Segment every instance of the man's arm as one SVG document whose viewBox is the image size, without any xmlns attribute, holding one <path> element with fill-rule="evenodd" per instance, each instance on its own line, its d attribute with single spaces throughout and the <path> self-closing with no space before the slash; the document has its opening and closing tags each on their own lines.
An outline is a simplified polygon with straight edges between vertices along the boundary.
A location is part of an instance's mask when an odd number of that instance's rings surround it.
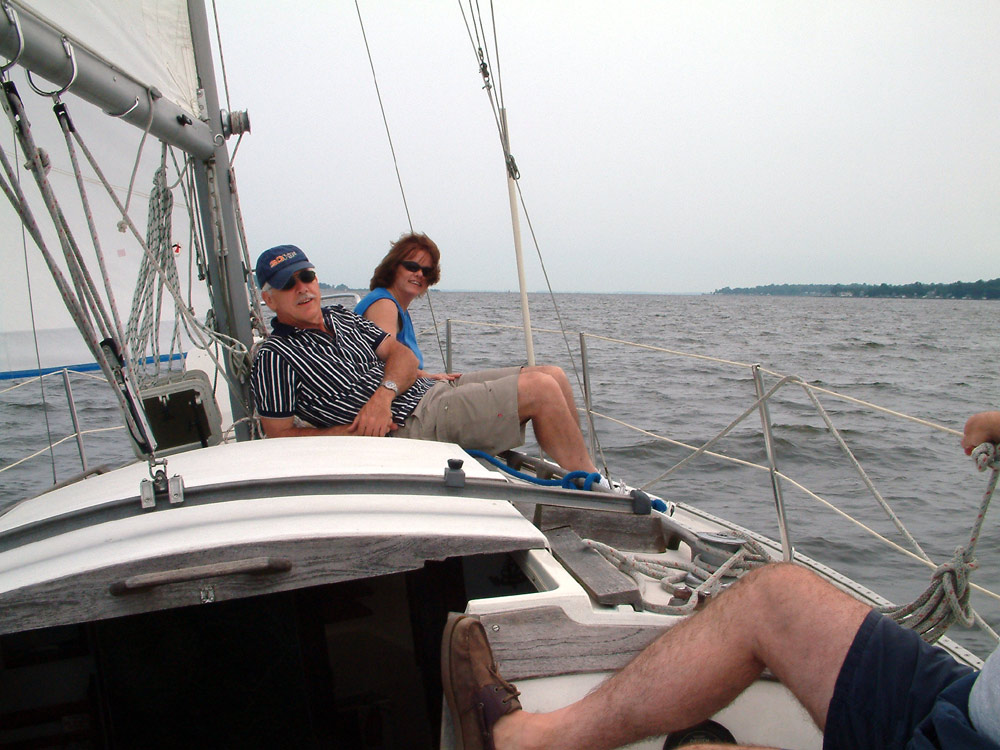
<svg viewBox="0 0 1000 750">
<path fill-rule="evenodd" d="M 315 436 L 348 435 L 355 434 L 351 431 L 352 425 L 336 425 L 324 428 L 308 426 L 304 427 L 294 427 L 294 418 L 273 418 L 259 417 L 260 423 L 265 435 L 269 438 L 301 436 Z"/>
<path fill-rule="evenodd" d="M 968 456 L 979 445 L 985 442 L 1000 443 L 1000 411 L 988 411 L 975 414 L 968 419 L 965 426 L 961 445 Z"/>
<path fill-rule="evenodd" d="M 359 412 L 351 426 L 352 430 L 346 434 L 370 436 L 383 436 L 399 427 L 392 421 L 391 404 L 396 394 L 390 389 L 379 387 Z M 416 357 L 410 349 L 391 336 L 386 336 L 376 350 L 376 354 L 385 364 L 384 380 L 396 382 L 400 394 L 412 386 L 416 378 L 418 370 Z"/>
</svg>

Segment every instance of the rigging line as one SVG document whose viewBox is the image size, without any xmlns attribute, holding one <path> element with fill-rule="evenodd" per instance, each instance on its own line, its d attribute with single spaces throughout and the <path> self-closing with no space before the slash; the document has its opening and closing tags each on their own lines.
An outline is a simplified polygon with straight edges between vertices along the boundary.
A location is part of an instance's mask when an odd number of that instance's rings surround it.
<svg viewBox="0 0 1000 750">
<path fill-rule="evenodd" d="M 105 190 L 122 217 L 119 223 L 119 230 L 129 229 L 142 250 L 145 258 L 149 259 L 153 268 L 171 292 L 179 309 L 186 315 L 193 315 L 183 303 L 183 299 L 169 285 L 165 271 L 156 260 L 144 238 L 139 232 L 128 214 L 128 207 L 123 205 L 115 193 L 96 160 L 77 130 L 73 129 L 73 134 L 77 144 L 89 163 L 95 174 L 100 180 Z"/>
<path fill-rule="evenodd" d="M 556 316 L 558 321 L 559 327 L 580 393 L 584 393 L 584 388 L 568 338 L 565 325 L 552 287 L 532 223 L 529 216 L 520 185 L 520 181 L 515 181 L 520 203 L 536 252 Z M 607 461 L 601 444 L 596 432 L 592 415 L 589 410 L 585 410 L 590 430 L 594 437 L 603 467 L 606 476 L 608 472 Z"/>
<path fill-rule="evenodd" d="M 559 324 L 559 328 L 563 338 L 579 391 L 583 394 L 584 388 L 568 339 L 565 327 L 534 229 L 529 216 L 520 183 L 512 171 L 511 176 L 515 178 L 519 201 L 527 223 L 546 284 Z M 490 0 L 489 6 L 491 25 L 496 61 L 494 72 L 496 81 L 497 103 L 500 109 L 504 108 L 499 49 L 495 17 L 495 10 L 492 0 Z M 503 124 L 497 114 L 497 120 L 504 151 L 505 163 L 509 172 L 513 161 L 509 146 L 509 140 L 504 132 Z M 605 474 L 607 474 L 607 464 L 604 452 L 596 433 L 592 416 L 588 412 L 587 419 L 599 451 Z M 482 22 L 482 15 L 479 5 L 479 0 L 475 0 L 480 26 L 484 40 L 486 35 Z M 487 62 L 489 66 L 489 50 L 487 46 L 486 51 Z M 493 97 L 490 91 L 490 100 L 493 105 Z M 477 28 L 477 40 L 480 33 Z M 475 14 L 473 20 L 475 27 Z"/>
<path fill-rule="evenodd" d="M 249 245 L 246 234 L 235 171 L 231 160 L 229 171 L 229 180 L 234 203 L 234 211 L 236 219 L 236 225 L 243 261 L 247 269 L 253 267 L 249 257 Z M 264 318 L 261 306 L 261 297 L 260 292 L 253 280 L 251 275 L 247 275 L 248 296 L 251 302 L 252 324 L 262 335 L 266 335 L 263 323 Z"/>
<path fill-rule="evenodd" d="M 145 257 L 153 259 L 152 267 L 160 277 L 174 299 L 185 325 L 186 330 L 195 346 L 207 351 L 211 340 L 224 338 L 220 333 L 209 330 L 196 319 L 192 311 L 185 305 L 178 291 L 167 281 L 165 271 L 153 258 L 152 253 L 144 239 L 138 231 L 124 207 L 110 186 L 98 164 L 78 135 L 74 133 L 77 141 L 95 173 L 101 180 L 109 196 L 123 217 L 121 222 L 127 226 L 142 249 Z M 227 352 L 244 348 L 240 342 L 231 339 L 226 346 Z M 238 390 L 236 383 L 226 374 L 227 381 L 234 390 Z M 213 358 L 217 366 L 221 367 L 220 363 Z M 192 331 L 197 334 L 192 336 Z"/>
<path fill-rule="evenodd" d="M 366 33 L 358 0 L 354 0 L 361 30 L 372 74 L 378 101 L 390 149 L 410 232 L 414 234 L 414 228 L 408 205 L 396 155 L 384 107 L 372 56 Z M 439 351 L 442 359 L 443 367 L 446 360 L 430 294 L 428 289 L 427 298 Z"/>
<path fill-rule="evenodd" d="M 150 89 L 146 88 L 149 110 L 149 117 L 145 128 L 137 151 L 136 158 L 129 183 L 128 191 L 126 195 L 125 206 L 123 213 L 127 213 L 129 209 L 136 177 L 145 143 L 153 123 L 154 108 L 152 94 Z M 119 231 L 125 231 L 119 223 Z"/>
<path fill-rule="evenodd" d="M 115 380 L 110 364 L 104 351 L 97 342 L 93 324 L 82 305 L 82 301 L 75 296 L 45 242 L 38 224 L 15 177 L 5 151 L 0 146 L 0 163 L 11 181 L 10 185 L 0 179 L 0 185 L 38 248 L 63 299 L 67 310 L 94 358 L 109 381 Z M 11 88 L 0 100 L 25 154 L 29 155 L 36 173 L 34 177 L 59 236 L 60 243 L 65 250 L 68 239 L 65 225 L 56 218 L 59 212 L 36 145 L 20 98 Z M 114 394 L 130 431 L 135 433 L 138 429 L 132 415 L 130 402 L 120 388 L 112 388 Z M 70 255 L 66 255 L 71 273 L 75 271 Z M 80 280 L 74 276 L 74 283 Z"/>
<path fill-rule="evenodd" d="M 226 106 L 227 110 L 231 110 L 230 99 L 223 46 L 221 35 L 221 30 L 218 17 L 216 0 L 212 0 L 212 7 L 219 54 L 223 83 L 226 99 Z"/>
<path fill-rule="evenodd" d="M 481 33 L 482 39 L 480 48 L 484 50 L 486 65 L 492 76 L 492 68 L 487 41 L 487 34 L 482 19 L 482 13 L 479 4 L 479 0 L 475 0 L 475 11 L 473 17 L 474 25 L 478 24 L 477 31 L 477 42 Z M 502 98 L 498 89 L 498 104 L 502 109 Z M 470 1 L 470 9 L 471 7 L 471 0 Z"/>
<path fill-rule="evenodd" d="M 96 294 L 96 288 L 94 293 L 97 303 L 97 310 L 105 319 L 104 328 L 111 329 L 116 343 L 121 345 L 122 328 L 102 248 L 76 153 L 70 131 L 76 132 L 68 111 L 64 104 L 54 97 L 57 103 L 56 117 L 64 136 L 78 190 L 93 244 L 96 258 L 104 284 L 112 319 L 108 320 L 106 310 Z"/>
<path fill-rule="evenodd" d="M 0 468 L 0 473 L 5 472 L 36 457 L 45 452 L 45 448 L 23 457 L 15 461 Z M 121 430 L 125 429 L 125 425 L 117 425 L 112 427 L 98 428 L 81 431 L 82 435 Z M 54 441 L 50 441 L 49 449 L 56 447 L 72 439 L 76 438 L 77 434 L 75 432 Z M 15 506 L 9 506 L 0 512 L 1 516 Z"/>
<path fill-rule="evenodd" d="M 504 101 L 499 50 L 499 46 L 497 37 L 494 7 L 492 0 L 490 0 L 490 14 L 493 33 L 494 48 L 496 57 L 496 65 L 495 69 L 496 85 L 500 107 L 504 108 Z"/>
<path fill-rule="evenodd" d="M 53 165 L 50 169 L 50 173 L 59 174 L 69 177 L 73 176 L 71 171 Z M 84 176 L 84 181 L 95 185 L 100 184 L 95 178 Z M 148 198 L 149 194 L 142 191 L 134 191 L 134 195 L 135 195 L 141 198 Z M 115 185 L 113 186 L 119 189 L 125 190 L 125 186 Z"/>
<path fill-rule="evenodd" d="M 201 243 L 201 237 L 196 228 L 200 225 L 194 219 L 193 195 L 195 191 L 192 186 L 192 160 L 185 155 L 183 171 L 178 165 L 175 149 L 171 149 L 170 153 L 174 168 L 178 175 L 177 183 L 184 201 L 184 206 L 188 215 L 189 237 L 189 253 L 188 306 L 193 309 L 192 293 L 193 287 L 193 279 L 191 266 L 197 262 L 199 273 L 199 280 L 204 278 L 202 271 L 204 266 L 203 255 L 203 247 Z"/>
<path fill-rule="evenodd" d="M 382 117 L 400 189 L 410 231 L 413 232 L 413 225 L 408 206 L 396 156 L 379 87 L 376 73 L 360 9 L 358 0 L 355 0 L 355 4 L 360 26 L 368 57 Z"/>
<path fill-rule="evenodd" d="M 478 44 L 477 39 L 473 38 L 474 23 L 472 28 L 470 28 L 468 19 L 465 14 L 465 10 L 462 4 L 462 0 L 457 0 L 472 48 L 473 54 L 477 61 L 477 65 L 484 80 L 484 88 L 486 89 L 492 111 L 500 138 L 502 147 L 504 142 L 503 135 L 503 130 L 500 119 L 499 112 L 492 94 L 492 84 L 489 80 L 489 68 L 481 56 L 482 49 Z M 470 15 L 472 12 L 471 3 L 470 5 Z"/>
<path fill-rule="evenodd" d="M 168 190 L 172 191 L 176 188 L 181 185 L 191 163 L 185 160 L 183 170 L 178 166 L 176 156 L 173 148 L 170 149 L 172 162 L 177 173 L 177 180 L 171 184 L 168 185 Z M 139 193 L 139 195 L 148 199 L 151 195 Z"/>
<path fill-rule="evenodd" d="M 33 340 L 35 351 L 36 367 L 41 373 L 40 351 L 33 299 L 33 293 L 27 247 L 27 239 L 25 226 L 22 221 L 21 228 L 21 234 L 26 283 Z M 39 383 L 40 395 L 42 403 L 52 473 L 53 483 L 58 481 L 57 477 L 53 441 L 49 417 L 46 393 L 43 378 L 39 377 Z M 20 180 L 21 161 L 18 157 L 18 144 L 15 137 L 14 142 L 15 160 L 18 178 Z"/>
<path fill-rule="evenodd" d="M 81 332 L 88 346 L 98 362 L 103 362 L 89 316 L 69 285 L 45 242 L 37 221 L 23 192 L 20 180 L 8 159 L 5 150 L 0 145 L 0 161 L 10 184 L 0 181 L 0 186 L 20 218 L 23 228 L 27 230 L 41 252 L 42 256 L 75 324 Z M 59 212 L 54 203 L 51 186 L 44 173 L 44 166 L 39 150 L 34 141 L 22 101 L 12 88 L 2 100 L 4 109 L 11 123 L 16 136 L 15 145 L 19 144 L 23 154 L 29 158 L 45 207 L 53 221 L 61 247 L 65 250 L 66 236 L 66 227 L 58 218 Z M 79 284 L 78 269 L 74 267 L 71 255 L 67 254 L 68 269 L 75 283 Z"/>
</svg>

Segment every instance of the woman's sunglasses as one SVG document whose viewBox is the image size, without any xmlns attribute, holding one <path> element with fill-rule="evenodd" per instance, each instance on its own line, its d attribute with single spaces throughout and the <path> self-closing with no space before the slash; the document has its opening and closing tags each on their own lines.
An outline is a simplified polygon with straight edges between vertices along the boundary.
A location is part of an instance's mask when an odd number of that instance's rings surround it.
<svg viewBox="0 0 1000 750">
<path fill-rule="evenodd" d="M 399 263 L 406 271 L 415 272 L 420 271 L 425 278 L 429 278 L 435 270 L 433 266 L 422 266 L 414 261 L 404 260 Z"/>
<path fill-rule="evenodd" d="M 281 289 L 284 291 L 289 291 L 293 289 L 298 281 L 300 281 L 307 284 L 313 282 L 316 278 L 316 274 L 314 270 L 310 269 L 306 269 L 292 275 L 287 282 Z"/>
</svg>

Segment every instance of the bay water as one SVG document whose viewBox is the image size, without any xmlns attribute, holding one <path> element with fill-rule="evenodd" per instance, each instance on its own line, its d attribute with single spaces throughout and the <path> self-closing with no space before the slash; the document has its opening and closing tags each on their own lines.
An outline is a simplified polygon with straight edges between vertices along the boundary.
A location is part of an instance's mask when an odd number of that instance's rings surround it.
<svg viewBox="0 0 1000 750">
<path fill-rule="evenodd" d="M 806 383 L 960 431 L 970 413 L 1000 407 L 1000 341 L 995 326 L 1000 307 L 996 301 L 601 294 L 562 294 L 530 295 L 536 362 L 562 365 L 575 385 L 583 379 L 578 331 L 584 331 L 593 411 L 634 426 L 633 430 L 602 416 L 595 417 L 598 463 L 616 477 L 668 499 L 689 503 L 776 539 L 779 533 L 769 472 L 702 454 L 661 480 L 654 481 L 692 451 L 661 439 L 662 435 L 694 447 L 711 440 L 753 405 L 756 395 L 751 364 L 760 363 L 765 390 L 780 382 L 777 373 L 796 376 Z M 957 435 L 874 411 L 857 403 L 819 393 L 819 401 L 876 486 L 930 556 L 940 563 L 967 541 L 988 479 L 961 451 Z M 778 470 L 897 543 L 907 547 L 795 379 L 785 382 L 768 402 Z M 0 473 L 0 509 L 80 470 L 80 456 L 73 438 L 48 451 L 45 444 L 73 433 L 62 377 L 54 374 L 39 382 L 0 382 L 0 469 L 39 449 L 41 456 Z M 410 307 L 429 371 L 443 371 L 447 320 L 451 318 L 452 369 L 458 372 L 521 363 L 525 360 L 524 333 L 519 329 L 520 301 L 516 293 L 436 292 Z M 931 570 L 898 554 L 788 482 L 781 481 L 790 537 L 797 550 L 824 562 L 897 602 L 911 601 L 929 583 Z M 102 380 L 83 374 L 71 375 L 72 393 L 83 429 L 106 429 L 83 438 L 88 464 L 118 464 L 133 459 L 113 398 Z M 760 414 L 754 409 L 710 450 L 762 466 L 767 464 Z M 990 509 L 976 551 L 981 566 L 972 579 L 993 591 L 1000 590 L 1000 508 Z M 954 626 L 949 634 L 983 656 L 993 647 L 987 636 Z M 977 592 L 972 602 L 994 628 L 1000 627 L 1000 602 Z"/>
</svg>

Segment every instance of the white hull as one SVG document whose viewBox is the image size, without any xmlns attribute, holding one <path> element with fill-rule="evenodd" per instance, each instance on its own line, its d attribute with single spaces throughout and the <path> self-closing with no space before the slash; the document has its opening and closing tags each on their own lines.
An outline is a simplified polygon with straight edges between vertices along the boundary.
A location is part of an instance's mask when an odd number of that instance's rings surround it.
<svg viewBox="0 0 1000 750">
<path fill-rule="evenodd" d="M 157 715 L 134 692 L 132 669 L 153 694 L 167 694 L 171 727 L 226 681 L 248 679 L 218 652 L 245 649 L 261 660 L 258 669 L 319 704 L 330 703 L 337 718 L 299 717 L 298 737 L 355 741 L 370 730 L 395 739 L 383 746 L 399 746 L 410 726 L 415 746 L 429 746 L 442 726 L 442 747 L 449 747 L 450 728 L 440 710 L 437 640 L 448 610 L 464 610 L 484 620 L 504 675 L 518 682 L 528 710 L 544 710 L 571 702 L 630 659 L 679 617 L 644 611 L 634 598 L 664 605 L 670 600 L 651 579 L 637 592 L 601 591 L 602 582 L 556 547 L 560 528 L 667 560 L 692 560 L 692 550 L 676 533 L 723 532 L 733 527 L 691 508 L 670 504 L 668 514 L 633 515 L 629 498 L 528 485 L 480 465 L 455 445 L 403 440 L 317 437 L 226 444 L 170 456 L 166 474 L 183 478 L 183 503 L 158 497 L 155 509 L 142 509 L 139 486 L 149 469 L 140 463 L 21 502 L 0 518 L 0 631 L 7 634 L 3 678 L 6 717 L 30 716 L 51 702 L 44 689 L 52 675 L 79 687 L 50 711 L 76 711 L 96 743 L 125 747 Z M 766 677 L 714 719 L 741 741 L 799 748 L 820 748 L 821 737 L 792 695 Z M 302 662 L 295 669 L 260 645 L 272 628 L 285 629 Z M 242 736 L 247 702 L 221 705 L 215 719 L 232 736 Z M 68 639 L 77 645 L 71 658 L 54 657 L 38 644 L 58 644 Z M 463 459 L 464 480 L 446 485 L 448 460 Z M 254 709 L 260 722 L 288 734 L 284 718 Z M 840 581 L 840 585 L 873 604 L 880 601 L 874 594 Z M 181 730 L 164 735 L 179 743 L 188 737 Z M 256 690 L 279 689 L 264 676 Z M 173 662 L 186 665 L 184 675 L 170 673 Z M 661 747 L 657 739 L 640 747 Z"/>
</svg>

